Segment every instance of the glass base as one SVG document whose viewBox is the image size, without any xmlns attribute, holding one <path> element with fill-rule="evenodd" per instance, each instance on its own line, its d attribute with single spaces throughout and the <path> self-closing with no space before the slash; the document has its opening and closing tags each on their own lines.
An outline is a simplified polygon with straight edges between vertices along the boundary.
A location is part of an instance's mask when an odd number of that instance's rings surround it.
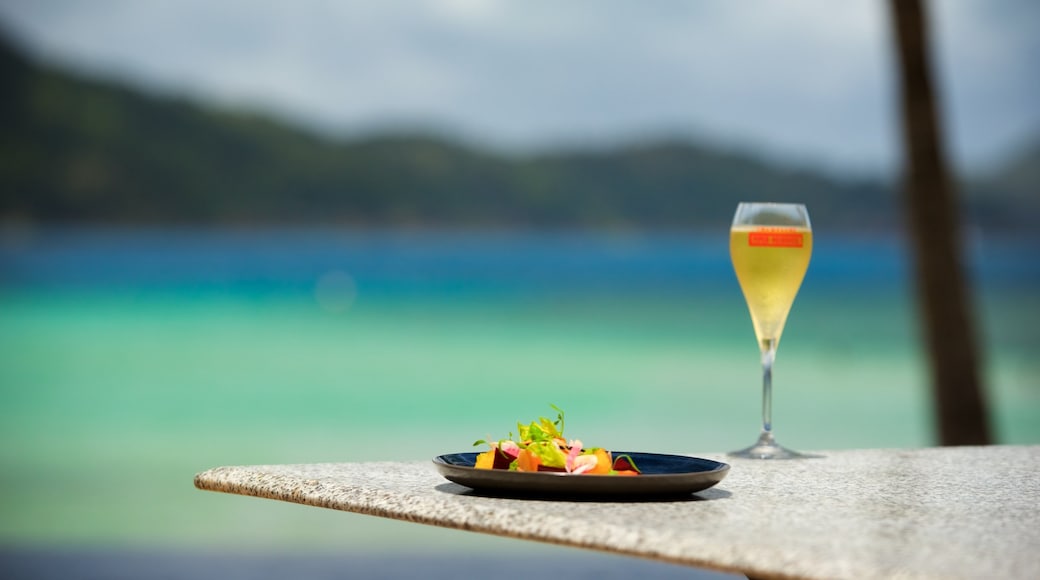
<svg viewBox="0 0 1040 580">
<path fill-rule="evenodd" d="M 752 446 L 736 451 L 731 452 L 727 455 L 734 457 L 757 459 L 797 459 L 810 457 L 810 456 L 785 448 L 776 443 L 772 433 L 764 432 L 760 436 L 757 442 Z"/>
</svg>

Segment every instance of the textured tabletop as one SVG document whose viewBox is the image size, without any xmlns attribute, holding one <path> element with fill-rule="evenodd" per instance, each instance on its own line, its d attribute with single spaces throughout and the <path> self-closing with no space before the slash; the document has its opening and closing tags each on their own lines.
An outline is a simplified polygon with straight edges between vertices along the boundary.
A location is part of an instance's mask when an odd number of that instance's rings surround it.
<svg viewBox="0 0 1040 580">
<path fill-rule="evenodd" d="M 482 496 L 442 478 L 430 462 L 388 462 L 220 467 L 196 475 L 195 485 L 201 489 L 268 498 L 426 524 L 619 553 L 766 578 L 1040 578 L 1040 446 L 997 446 L 896 450 L 821 451 L 822 458 L 790 461 L 739 460 L 717 455 L 701 455 L 732 464 L 728 477 L 715 487 L 682 500 L 622 502 L 533 500 Z"/>
</svg>

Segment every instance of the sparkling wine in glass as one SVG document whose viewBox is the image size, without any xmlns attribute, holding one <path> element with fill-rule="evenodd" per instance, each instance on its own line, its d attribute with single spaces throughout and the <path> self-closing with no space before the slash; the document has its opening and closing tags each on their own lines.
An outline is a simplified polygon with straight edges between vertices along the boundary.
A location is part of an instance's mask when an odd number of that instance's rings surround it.
<svg viewBox="0 0 1040 580">
<path fill-rule="evenodd" d="M 748 307 L 760 350 L 763 375 L 762 430 L 758 440 L 753 446 L 729 454 L 738 457 L 765 459 L 783 459 L 803 457 L 803 455 L 780 446 L 774 439 L 772 421 L 772 369 L 778 345 L 790 310 L 808 267 L 812 251 L 813 237 L 807 208 L 802 204 L 756 203 L 742 202 L 738 205 L 731 228 L 730 239 L 730 250 L 733 266 Z"/>
</svg>

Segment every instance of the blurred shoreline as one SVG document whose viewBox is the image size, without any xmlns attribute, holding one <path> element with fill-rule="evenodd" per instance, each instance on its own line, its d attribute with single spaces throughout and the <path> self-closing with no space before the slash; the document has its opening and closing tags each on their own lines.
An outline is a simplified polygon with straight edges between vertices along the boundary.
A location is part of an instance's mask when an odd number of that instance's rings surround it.
<svg viewBox="0 0 1040 580">
<path fill-rule="evenodd" d="M 629 557 L 564 548 L 548 550 L 513 540 L 516 545 L 510 554 L 469 553 L 456 551 L 439 554 L 417 553 L 407 548 L 395 553 L 378 554 L 344 551 L 339 553 L 278 550 L 248 551 L 225 549 L 141 548 L 36 546 L 30 547 L 0 546 L 0 567 L 5 577 L 14 580 L 130 580 L 156 578 L 171 580 L 279 580 L 296 577 L 303 580 L 424 578 L 434 580 L 448 580 L 462 577 L 483 578 L 492 576 L 502 580 L 530 580 L 530 566 L 515 566 L 516 561 L 537 561 L 536 568 L 566 578 L 616 580 L 638 577 L 659 580 L 722 580 L 741 576 L 643 560 Z"/>
</svg>

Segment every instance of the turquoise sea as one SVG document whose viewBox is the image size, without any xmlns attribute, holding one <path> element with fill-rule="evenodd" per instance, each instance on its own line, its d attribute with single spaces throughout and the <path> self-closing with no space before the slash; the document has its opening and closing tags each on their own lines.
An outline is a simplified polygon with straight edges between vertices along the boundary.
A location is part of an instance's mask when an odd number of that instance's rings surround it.
<svg viewBox="0 0 1040 580">
<path fill-rule="evenodd" d="M 427 459 L 441 453 L 468 450 L 475 439 L 505 436 L 521 421 L 552 413 L 551 403 L 567 411 L 567 434 L 604 447 L 683 453 L 727 451 L 750 443 L 759 431 L 760 371 L 751 325 L 728 259 L 726 232 L 626 234 L 489 232 L 137 229 L 4 230 L 0 239 L 0 545 L 25 550 L 53 548 L 355 553 L 498 552 L 539 549 L 518 542 L 267 501 L 195 491 L 193 474 L 217 465 Z M 817 230 L 814 258 L 787 325 L 775 371 L 774 425 L 780 442 L 802 450 L 933 445 L 926 363 L 917 326 L 909 264 L 902 239 L 892 236 L 838 236 Z M 988 395 L 999 443 L 1040 443 L 1040 238 L 977 236 L 966 244 Z"/>
</svg>

